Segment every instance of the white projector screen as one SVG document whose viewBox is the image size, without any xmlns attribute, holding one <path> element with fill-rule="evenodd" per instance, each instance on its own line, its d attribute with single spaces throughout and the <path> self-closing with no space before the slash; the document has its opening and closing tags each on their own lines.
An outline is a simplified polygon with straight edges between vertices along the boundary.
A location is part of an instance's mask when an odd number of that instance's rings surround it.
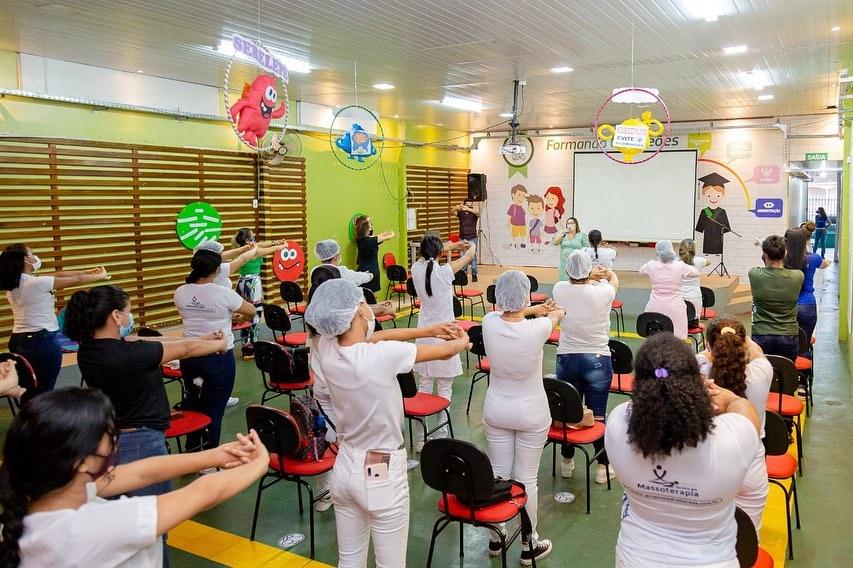
<svg viewBox="0 0 853 568">
<path fill-rule="evenodd" d="M 625 165 L 614 162 L 599 152 L 574 152 L 574 173 L 573 214 L 584 231 L 599 229 L 605 241 L 650 242 L 660 240 L 677 241 L 694 236 L 697 151 L 683 150 L 662 151 L 654 158 L 642 164 Z"/>
</svg>

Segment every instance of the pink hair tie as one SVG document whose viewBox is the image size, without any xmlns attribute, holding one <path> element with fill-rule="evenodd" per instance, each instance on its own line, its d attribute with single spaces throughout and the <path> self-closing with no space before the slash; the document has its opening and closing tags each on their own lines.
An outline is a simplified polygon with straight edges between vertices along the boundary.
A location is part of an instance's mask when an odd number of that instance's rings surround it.
<svg viewBox="0 0 853 568">
<path fill-rule="evenodd" d="M 655 376 L 660 379 L 666 378 L 670 375 L 669 374 L 666 368 L 656 368 L 655 371 Z"/>
</svg>

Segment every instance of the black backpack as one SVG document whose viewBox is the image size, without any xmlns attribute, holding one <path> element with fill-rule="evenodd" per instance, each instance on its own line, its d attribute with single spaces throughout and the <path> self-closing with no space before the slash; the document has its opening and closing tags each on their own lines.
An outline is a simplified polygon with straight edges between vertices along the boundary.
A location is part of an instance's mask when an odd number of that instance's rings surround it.
<svg viewBox="0 0 853 568">
<path fill-rule="evenodd" d="M 307 461 L 317 461 L 321 460 L 330 444 L 326 439 L 327 427 L 325 423 L 325 417 L 322 413 L 315 399 L 308 395 L 292 398 L 290 405 L 290 413 L 296 423 L 299 440 L 294 454 L 297 458 Z"/>
</svg>

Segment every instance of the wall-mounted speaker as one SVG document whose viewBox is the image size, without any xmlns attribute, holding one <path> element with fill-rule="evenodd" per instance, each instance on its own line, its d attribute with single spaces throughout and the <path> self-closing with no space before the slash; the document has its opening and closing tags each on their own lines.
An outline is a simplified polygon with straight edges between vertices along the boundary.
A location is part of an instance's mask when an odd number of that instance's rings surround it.
<svg viewBox="0 0 853 568">
<path fill-rule="evenodd" d="M 486 175 L 484 174 L 469 173 L 467 178 L 468 200 L 481 202 L 487 199 L 486 179 Z"/>
</svg>

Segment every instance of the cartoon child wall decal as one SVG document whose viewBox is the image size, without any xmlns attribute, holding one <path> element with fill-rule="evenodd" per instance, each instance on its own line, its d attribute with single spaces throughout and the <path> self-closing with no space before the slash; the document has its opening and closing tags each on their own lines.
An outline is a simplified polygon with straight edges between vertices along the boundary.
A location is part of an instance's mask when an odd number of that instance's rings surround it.
<svg viewBox="0 0 853 568">
<path fill-rule="evenodd" d="M 511 188 L 511 197 L 512 203 L 508 209 L 507 213 L 508 217 L 508 228 L 510 232 L 511 243 L 509 248 L 526 248 L 524 240 L 527 235 L 526 216 L 524 205 L 527 195 L 527 190 L 523 185 L 517 184 Z"/>
<path fill-rule="evenodd" d="M 542 239 L 541 234 L 543 229 L 544 215 L 544 202 L 543 198 L 537 195 L 530 195 L 527 199 L 530 217 L 528 230 L 530 247 L 531 252 L 542 252 Z"/>
<path fill-rule="evenodd" d="M 723 233 L 732 231 L 725 209 L 719 206 L 726 192 L 725 184 L 730 181 L 717 173 L 712 173 L 702 177 L 697 181 L 702 182 L 701 197 L 707 206 L 700 212 L 695 228 L 696 232 L 703 233 L 703 254 L 723 254 Z"/>
<path fill-rule="evenodd" d="M 556 186 L 553 186 L 548 188 L 544 195 L 545 212 L 544 227 L 544 231 L 546 235 L 546 239 L 557 233 L 557 225 L 565 212 L 564 208 L 565 200 L 561 188 Z"/>
</svg>

